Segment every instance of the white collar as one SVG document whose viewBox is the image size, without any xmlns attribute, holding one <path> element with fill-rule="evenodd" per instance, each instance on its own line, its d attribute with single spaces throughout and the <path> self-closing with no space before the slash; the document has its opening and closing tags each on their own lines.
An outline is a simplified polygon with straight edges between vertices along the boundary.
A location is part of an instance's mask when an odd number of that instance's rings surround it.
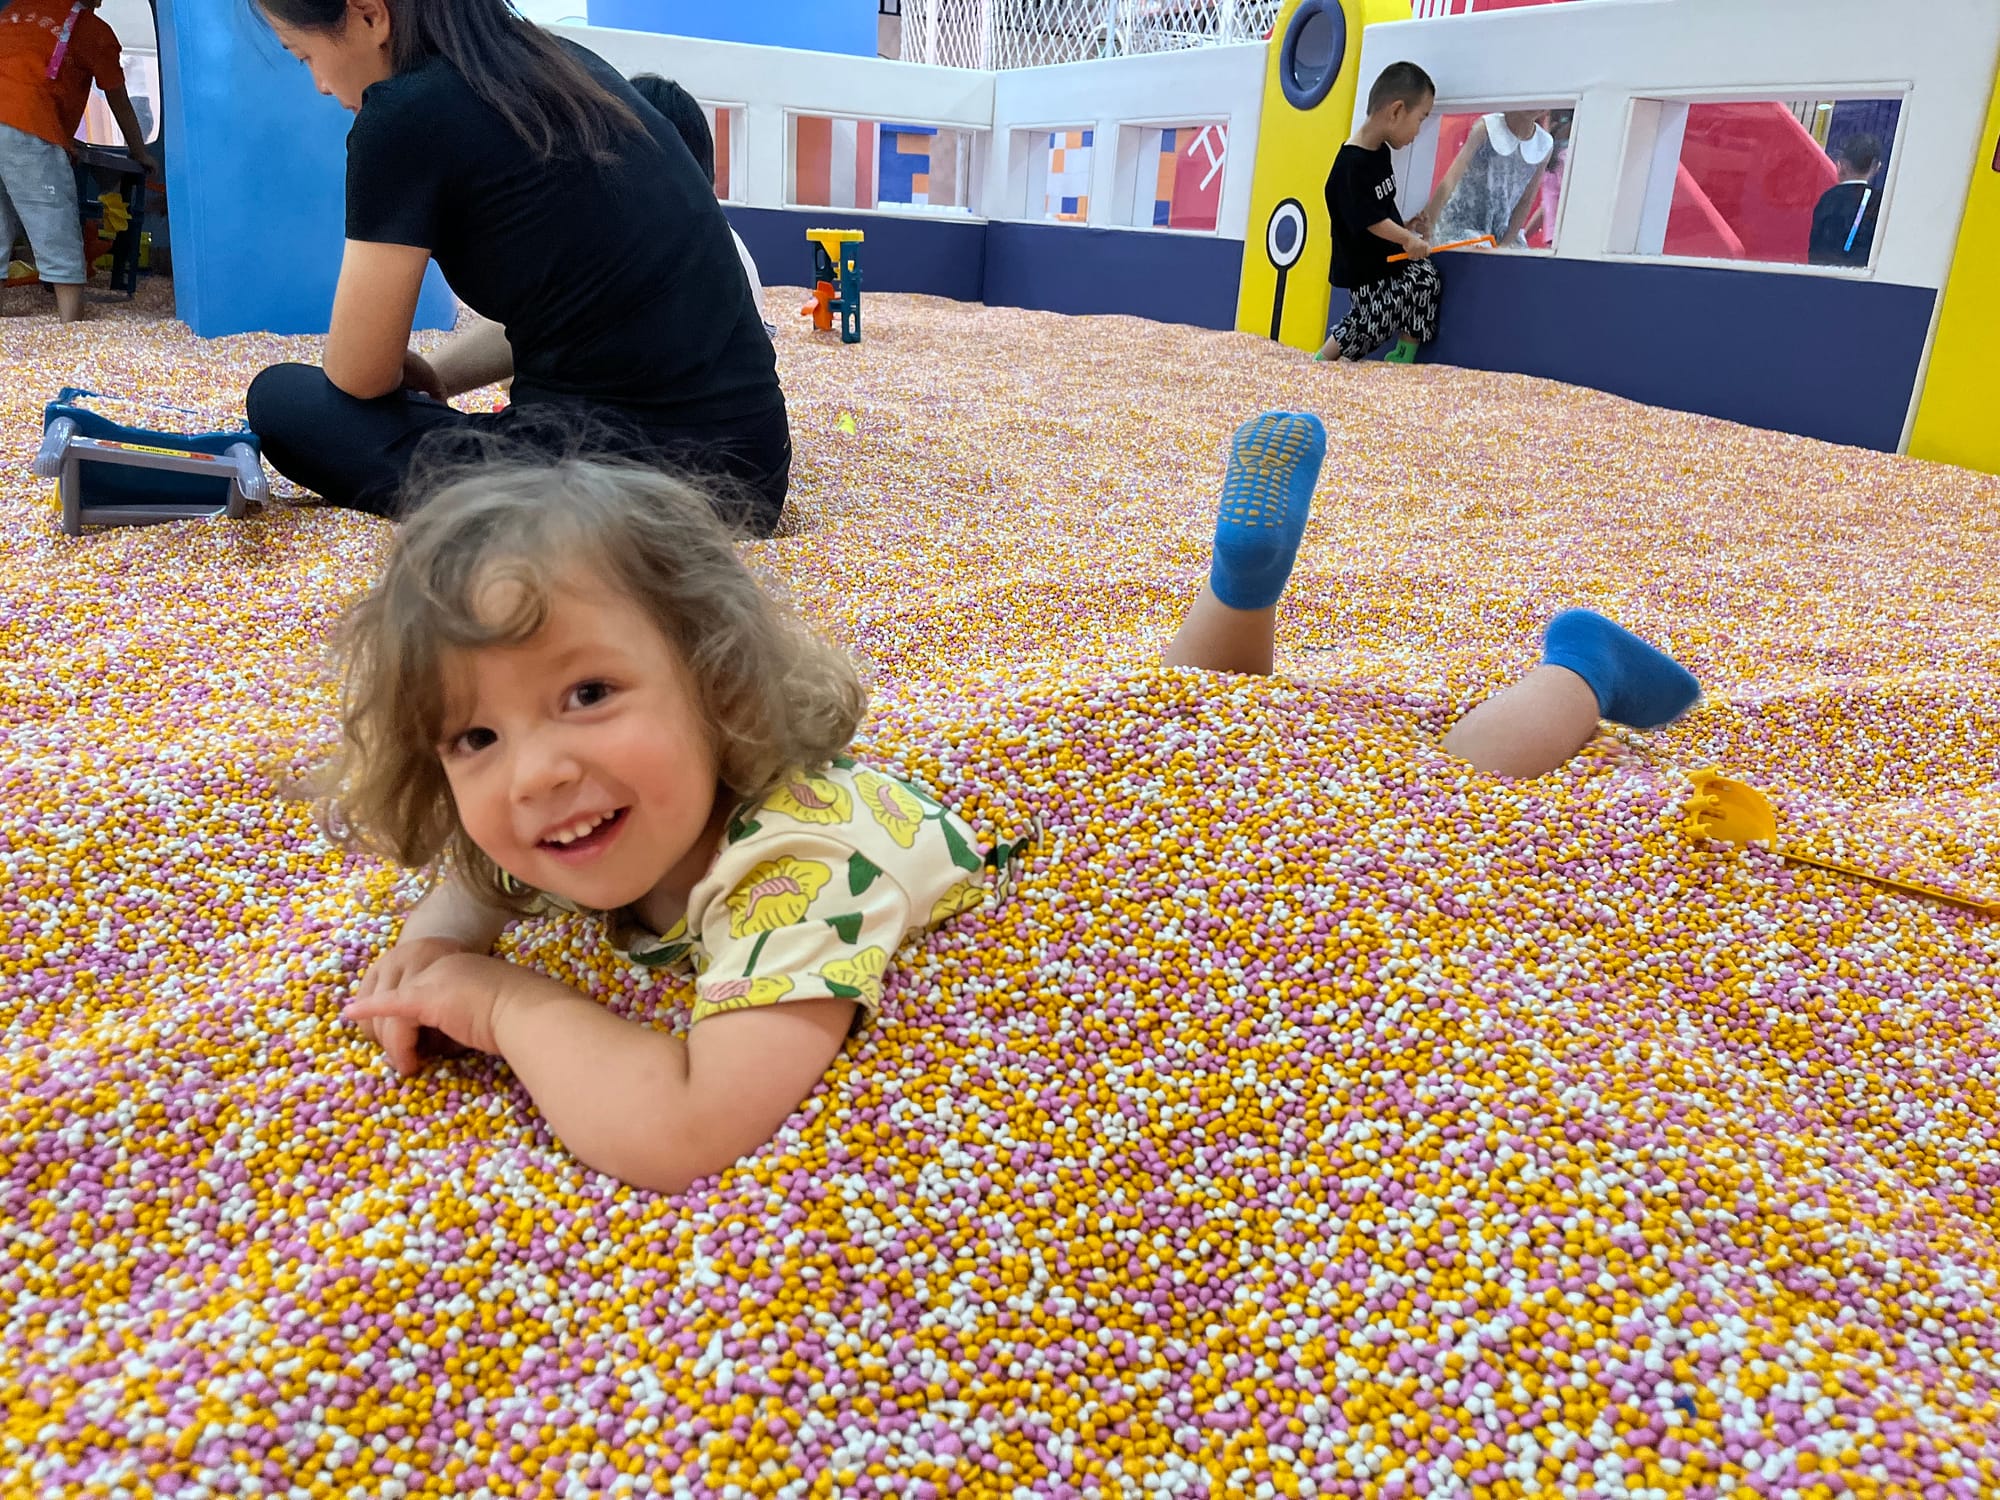
<svg viewBox="0 0 2000 1500">
<path fill-rule="evenodd" d="M 1490 144 L 1497 154 L 1507 156 L 1518 154 L 1530 165 L 1539 165 L 1549 157 L 1553 148 L 1553 139 L 1549 132 L 1537 122 L 1533 135 L 1525 142 L 1516 137 L 1506 121 L 1504 111 L 1483 116 Z"/>
</svg>

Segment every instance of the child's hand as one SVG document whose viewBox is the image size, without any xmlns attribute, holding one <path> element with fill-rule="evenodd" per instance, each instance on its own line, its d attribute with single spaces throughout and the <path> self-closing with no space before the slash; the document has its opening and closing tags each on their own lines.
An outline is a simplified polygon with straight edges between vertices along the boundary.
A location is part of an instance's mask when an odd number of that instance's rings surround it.
<svg viewBox="0 0 2000 1500">
<path fill-rule="evenodd" d="M 1431 227 L 1430 210 L 1426 208 L 1413 216 L 1407 221 L 1406 226 L 1411 232 L 1419 236 L 1427 236 Z"/>
<path fill-rule="evenodd" d="M 372 991 L 353 1000 L 341 1013 L 343 1020 L 395 1022 L 412 1028 L 431 1028 L 467 1048 L 494 1054 L 494 1015 L 517 969 L 503 960 L 457 951 L 438 956 L 421 968 L 403 975 L 394 986 L 377 985 Z M 384 1037 L 383 1044 L 399 1072 L 416 1072 L 413 1040 L 408 1054 L 411 1065 L 406 1067 Z M 442 939 L 422 939 L 423 943 L 439 943 Z"/>
<path fill-rule="evenodd" d="M 467 952 L 465 946 L 448 938 L 426 937 L 400 941 L 387 950 L 369 970 L 356 990 L 353 1000 L 364 1000 L 380 991 L 396 989 L 442 958 Z M 419 1025 L 397 1016 L 361 1019 L 362 1029 L 381 1047 L 398 1073 L 411 1077 L 421 1069 L 423 1058 Z"/>
</svg>

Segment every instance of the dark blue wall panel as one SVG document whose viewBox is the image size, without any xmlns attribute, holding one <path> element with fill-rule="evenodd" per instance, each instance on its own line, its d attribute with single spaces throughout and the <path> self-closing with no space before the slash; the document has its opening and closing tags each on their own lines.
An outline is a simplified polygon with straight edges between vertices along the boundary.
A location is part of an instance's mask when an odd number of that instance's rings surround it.
<svg viewBox="0 0 2000 1500">
<path fill-rule="evenodd" d="M 809 285 L 815 259 L 805 231 L 816 228 L 859 228 L 866 234 L 860 257 L 864 291 L 929 293 L 967 301 L 981 300 L 986 260 L 986 227 L 982 222 L 884 214 L 857 215 L 830 209 L 767 209 L 725 205 L 725 212 L 754 257 L 766 285 Z M 775 322 L 787 310 L 769 308 Z"/>
<path fill-rule="evenodd" d="M 1244 242 L 1225 238 L 1051 224 L 992 221 L 987 227 L 984 300 L 989 304 L 1080 314 L 1120 313 L 1217 329 L 1233 328 Z"/>
<path fill-rule="evenodd" d="M 1831 277 L 1663 264 L 1470 253 L 1439 257 L 1446 284 L 1439 337 L 1423 356 L 1431 362 L 1549 377 L 1659 405 L 1884 451 L 1896 450 L 1916 382 L 1936 297 L 1932 289 Z M 812 268 L 804 231 L 807 227 L 863 227 L 865 286 L 871 290 L 925 292 L 963 300 L 1076 314 L 1122 313 L 1217 329 L 1233 328 L 1243 243 L 1235 240 L 1035 223 L 970 222 L 806 209 L 769 210 L 728 208 L 768 283 L 802 284 Z M 1346 294 L 1335 291 L 1333 317 L 1346 312 Z"/>
<path fill-rule="evenodd" d="M 1623 261 L 1590 261 L 1470 252 L 1438 257 L 1445 281 L 1438 339 L 1423 354 L 1425 361 L 1550 377 L 1655 404 L 1884 451 L 1896 450 L 1917 378 L 1937 293 L 1926 288 L 1832 277 Z M 1345 315 L 1347 294 L 1336 290 L 1332 317 Z"/>
</svg>

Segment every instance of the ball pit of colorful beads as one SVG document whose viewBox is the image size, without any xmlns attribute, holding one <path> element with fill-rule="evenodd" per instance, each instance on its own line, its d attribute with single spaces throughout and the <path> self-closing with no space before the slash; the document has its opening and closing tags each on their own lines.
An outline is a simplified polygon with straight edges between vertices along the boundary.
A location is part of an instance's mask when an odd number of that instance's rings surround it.
<svg viewBox="0 0 2000 1500">
<path fill-rule="evenodd" d="M 312 506 L 51 545 L 44 486 L 25 475 L 44 391 L 66 383 L 151 390 L 226 429 L 263 364 L 320 356 L 311 338 L 194 339 L 143 281 L 138 305 L 77 326 L 12 320 L 0 404 L 1 638 L 0 769 L 0 1495 L 527 1496 L 1198 1496 L 1879 1500 L 2000 1494 L 2000 1111 L 1991 1040 L 2000 962 L 1991 924 L 1772 857 L 1690 845 L 1685 766 L 1721 765 L 1783 802 L 1788 841 L 1899 807 L 1975 890 L 1998 857 L 2000 480 L 1642 406 L 1541 380 L 1442 367 L 1326 372 L 1257 338 L 889 295 L 871 297 L 868 369 L 790 320 L 776 341 L 796 436 L 793 533 L 749 552 L 872 676 L 866 754 L 919 776 L 999 837 L 1045 820 L 1013 896 L 901 956 L 879 1025 L 767 1149 L 678 1200 L 637 1194 L 576 1168 L 500 1069 L 465 1059 L 405 1083 L 336 1014 L 418 885 L 334 850 L 273 784 L 330 735 L 338 696 L 312 673 L 333 622 L 380 564 L 388 526 Z M 1450 714 L 1523 667 L 1541 619 L 1581 601 L 1644 629 L 1699 671 L 1709 703 L 1662 736 L 1603 739 L 1562 774 L 1518 784 L 1468 774 L 1436 749 Z M 1280 628 L 1281 677 L 1216 679 L 1149 666 L 1205 572 L 1221 440 L 1246 411 L 1318 409 L 1336 441 Z M 655 1025 L 683 1024 L 686 998 L 613 958 L 585 921 L 524 923 L 508 951 Z"/>
</svg>

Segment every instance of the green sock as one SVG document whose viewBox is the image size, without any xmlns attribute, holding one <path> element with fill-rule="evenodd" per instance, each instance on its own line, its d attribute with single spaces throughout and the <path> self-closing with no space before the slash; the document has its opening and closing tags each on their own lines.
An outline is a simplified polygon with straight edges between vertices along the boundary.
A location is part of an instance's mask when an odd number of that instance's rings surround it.
<svg viewBox="0 0 2000 1500">
<path fill-rule="evenodd" d="M 1417 341 L 1403 336 L 1384 358 L 1384 362 L 1403 364 L 1414 364 L 1419 347 Z"/>
</svg>

